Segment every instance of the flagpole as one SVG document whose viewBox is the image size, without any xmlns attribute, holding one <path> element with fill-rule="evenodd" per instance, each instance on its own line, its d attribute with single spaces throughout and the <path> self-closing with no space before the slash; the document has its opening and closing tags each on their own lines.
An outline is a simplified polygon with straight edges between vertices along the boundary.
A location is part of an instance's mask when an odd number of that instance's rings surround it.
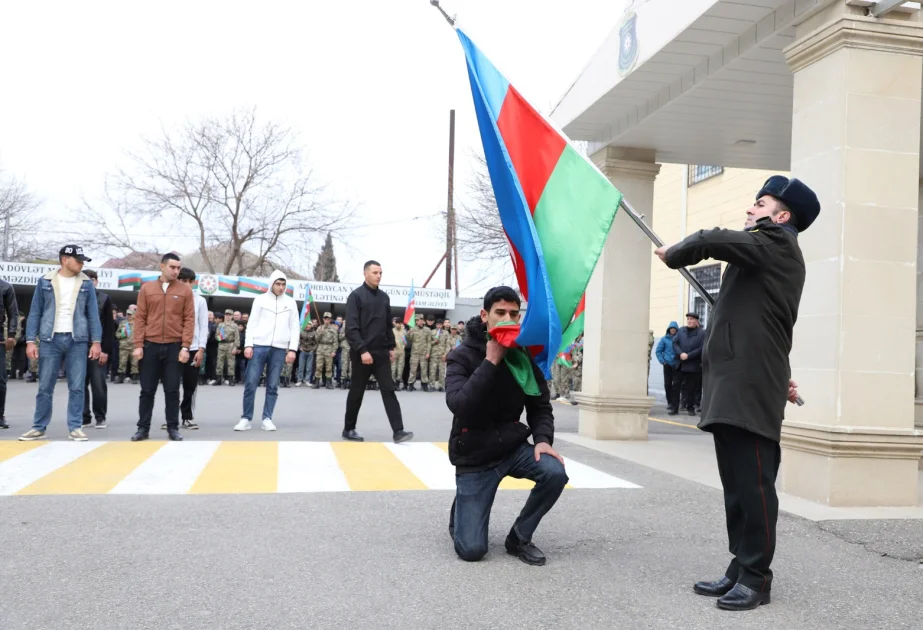
<svg viewBox="0 0 923 630">
<path fill-rule="evenodd" d="M 439 11 L 449 24 L 451 26 L 455 29 L 456 16 L 451 17 L 444 11 L 440 5 L 440 0 L 430 0 L 431 5 L 438 9 Z"/>
<path fill-rule="evenodd" d="M 627 201 L 623 198 L 619 205 L 658 248 L 665 244 L 654 231 L 644 222 L 643 217 L 637 213 Z M 678 269 L 680 273 L 709 305 L 714 308 L 715 300 L 694 277 L 685 267 Z M 804 405 L 804 401 L 799 395 L 795 401 L 798 406 Z"/>
</svg>

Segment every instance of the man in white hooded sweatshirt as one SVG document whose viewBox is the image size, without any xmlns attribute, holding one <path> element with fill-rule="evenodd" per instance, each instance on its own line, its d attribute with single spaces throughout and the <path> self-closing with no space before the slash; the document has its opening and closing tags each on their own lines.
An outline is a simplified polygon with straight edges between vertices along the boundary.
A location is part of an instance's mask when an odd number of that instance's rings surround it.
<svg viewBox="0 0 923 630">
<path fill-rule="evenodd" d="M 248 362 L 244 378 L 243 415 L 233 430 L 240 431 L 250 430 L 254 410 L 255 394 L 265 366 L 266 370 L 266 389 L 261 428 L 268 431 L 277 430 L 272 421 L 273 410 L 278 396 L 277 392 L 284 363 L 293 363 L 298 349 L 300 328 L 297 304 L 293 298 L 285 294 L 287 280 L 283 273 L 277 270 L 270 275 L 270 291 L 254 299 L 248 323 L 244 355 Z"/>
</svg>

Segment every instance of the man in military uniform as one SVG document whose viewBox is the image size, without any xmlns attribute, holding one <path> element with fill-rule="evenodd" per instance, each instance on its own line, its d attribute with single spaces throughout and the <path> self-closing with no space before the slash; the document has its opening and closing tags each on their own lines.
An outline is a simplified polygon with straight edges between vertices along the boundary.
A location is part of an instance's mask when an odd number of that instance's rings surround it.
<svg viewBox="0 0 923 630">
<path fill-rule="evenodd" d="M 647 357 L 647 369 L 648 383 L 650 376 L 650 368 L 651 358 L 655 341 L 653 330 L 649 330 L 649 345 Z M 649 391 L 649 385 L 648 388 Z"/>
<path fill-rule="evenodd" d="M 296 387 L 306 384 L 313 380 L 315 356 L 317 345 L 316 332 L 312 321 L 305 321 L 304 328 L 300 331 L 299 342 L 299 362 L 298 366 Z"/>
<path fill-rule="evenodd" d="M 391 362 L 392 376 L 395 386 L 395 391 L 400 391 L 402 387 L 402 377 L 404 368 L 407 339 L 403 322 L 400 318 L 393 318 L 393 332 L 396 344 Z"/>
<path fill-rule="evenodd" d="M 445 369 L 445 358 L 451 348 L 449 344 L 450 340 L 449 332 L 444 327 L 445 320 L 440 319 L 435 324 L 435 328 L 432 332 L 432 337 L 430 355 L 430 383 L 434 391 L 444 391 Z"/>
<path fill-rule="evenodd" d="M 317 342 L 315 380 L 313 388 L 318 390 L 324 380 L 327 389 L 334 389 L 333 380 L 333 365 L 339 339 L 337 327 L 331 323 L 331 313 L 325 312 L 323 319 L 323 323 L 318 329 L 316 334 Z"/>
<path fill-rule="evenodd" d="M 408 334 L 408 339 L 411 345 L 410 368 L 410 373 L 408 379 L 408 391 L 415 391 L 416 373 L 419 367 L 422 383 L 423 392 L 428 390 L 429 377 L 428 373 L 429 369 L 430 347 L 432 339 L 432 334 L 430 330 L 424 327 L 424 321 L 421 317 L 416 320 L 416 327 L 411 329 Z"/>
<path fill-rule="evenodd" d="M 569 402 L 568 397 L 570 393 L 573 370 L 572 364 L 569 366 L 561 363 L 569 358 L 563 354 L 556 358 L 553 372 L 554 386 L 555 392 L 557 396 L 557 401 L 562 402 Z"/>
<path fill-rule="evenodd" d="M 130 373 L 131 383 L 137 384 L 139 376 L 139 360 L 133 356 L 133 340 L 134 326 L 133 324 L 134 316 L 137 306 L 133 304 L 127 308 L 126 317 L 119 325 L 116 335 L 119 342 L 119 376 L 118 383 L 124 383 Z"/>
<path fill-rule="evenodd" d="M 349 384 L 352 373 L 350 354 L 350 346 L 346 334 L 345 325 L 340 325 L 338 335 L 340 354 L 340 375 L 339 388 L 344 389 L 349 389 Z"/>
<path fill-rule="evenodd" d="M 280 387 L 287 388 L 291 387 L 291 378 L 293 367 L 293 363 L 284 362 L 283 365 L 280 377 Z M 267 372 L 264 368 L 264 374 Z"/>
<path fill-rule="evenodd" d="M 572 392 L 578 392 L 582 391 L 582 370 L 583 348 L 583 335 L 580 335 L 577 340 L 577 344 L 572 353 L 573 360 L 572 385 Z M 578 405 L 575 399 L 571 404 L 574 405 Z"/>
<path fill-rule="evenodd" d="M 240 333 L 238 325 L 234 321 L 234 310 L 226 309 L 224 315 L 224 321 L 219 323 L 216 328 L 215 337 L 218 342 L 217 367 L 217 385 L 221 384 L 225 366 L 227 366 L 228 377 L 223 384 L 233 386 L 235 382 L 236 357 L 240 340 Z"/>
</svg>

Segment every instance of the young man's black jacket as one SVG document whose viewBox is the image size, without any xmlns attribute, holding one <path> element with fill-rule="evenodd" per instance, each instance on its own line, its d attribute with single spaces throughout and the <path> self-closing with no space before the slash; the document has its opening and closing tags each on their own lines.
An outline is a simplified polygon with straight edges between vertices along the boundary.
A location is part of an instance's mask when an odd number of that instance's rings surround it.
<svg viewBox="0 0 923 630">
<path fill-rule="evenodd" d="M 373 355 L 382 355 L 395 348 L 395 343 L 390 308 L 390 297 L 380 289 L 373 289 L 364 283 L 350 293 L 347 302 L 345 333 L 352 352 L 357 356 L 367 352 Z"/>
<path fill-rule="evenodd" d="M 445 380 L 446 402 L 454 417 L 449 442 L 449 458 L 459 473 L 480 471 L 494 467 L 507 457 L 532 435 L 535 443 L 544 442 L 552 445 L 554 436 L 554 421 L 550 397 L 545 378 L 533 361 L 532 366 L 541 394 L 536 397 L 527 397 L 504 362 L 495 365 L 486 360 L 486 326 L 477 315 L 467 323 L 465 341 L 448 354 Z M 519 421 L 524 409 L 528 426 Z"/>
<path fill-rule="evenodd" d="M 112 345 L 115 338 L 114 306 L 109 295 L 96 289 L 99 310 L 102 330 L 101 343 L 101 352 L 111 355 L 117 353 L 118 349 L 117 345 Z"/>
<path fill-rule="evenodd" d="M 19 312 L 14 289 L 12 285 L 6 281 L 0 280 L 0 300 L 2 300 L 2 304 L 0 304 L 0 330 L 7 321 L 7 313 L 9 313 L 9 321 L 8 338 L 16 338 L 19 322 Z"/>
</svg>

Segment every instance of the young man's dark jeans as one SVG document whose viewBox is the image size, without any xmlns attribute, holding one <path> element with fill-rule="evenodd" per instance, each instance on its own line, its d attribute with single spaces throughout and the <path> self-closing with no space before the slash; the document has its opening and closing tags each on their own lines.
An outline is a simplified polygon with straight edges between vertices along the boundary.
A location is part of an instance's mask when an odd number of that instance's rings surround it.
<svg viewBox="0 0 923 630">
<path fill-rule="evenodd" d="M 505 476 L 529 479 L 536 483 L 512 528 L 523 542 L 530 542 L 535 531 L 544 515 L 554 506 L 569 479 L 564 466 L 552 456 L 543 453 L 539 462 L 535 461 L 534 446 L 524 442 L 514 453 L 494 468 L 479 472 L 456 474 L 457 491 L 450 518 L 450 525 L 454 525 L 454 541 L 456 553 L 465 561 L 478 561 L 487 553 L 489 517 L 494 499 L 500 483 Z"/>
<path fill-rule="evenodd" d="M 165 412 L 168 429 L 179 430 L 180 387 L 183 364 L 179 363 L 178 358 L 181 347 L 181 342 L 162 344 L 146 341 L 144 345 L 144 353 L 140 368 L 140 377 L 141 391 L 140 395 L 138 429 L 149 434 L 158 383 L 162 382 L 165 399 Z"/>
<path fill-rule="evenodd" d="M 252 421 L 254 412 L 256 392 L 265 366 L 266 372 L 265 384 L 266 388 L 262 416 L 263 420 L 272 419 L 274 409 L 278 396 L 278 388 L 287 353 L 287 349 L 268 346 L 254 346 L 252 359 L 248 361 L 247 370 L 244 377 L 245 388 L 243 398 L 243 412 L 241 417 Z"/>
<path fill-rule="evenodd" d="M 97 424 L 105 422 L 107 413 L 107 392 L 106 373 L 109 368 L 109 365 L 100 365 L 99 360 L 92 360 L 88 359 L 87 362 L 84 395 L 83 424 L 87 425 L 91 423 L 93 415 L 95 416 Z M 92 416 L 91 414 L 91 392 L 92 394 Z"/>
</svg>

